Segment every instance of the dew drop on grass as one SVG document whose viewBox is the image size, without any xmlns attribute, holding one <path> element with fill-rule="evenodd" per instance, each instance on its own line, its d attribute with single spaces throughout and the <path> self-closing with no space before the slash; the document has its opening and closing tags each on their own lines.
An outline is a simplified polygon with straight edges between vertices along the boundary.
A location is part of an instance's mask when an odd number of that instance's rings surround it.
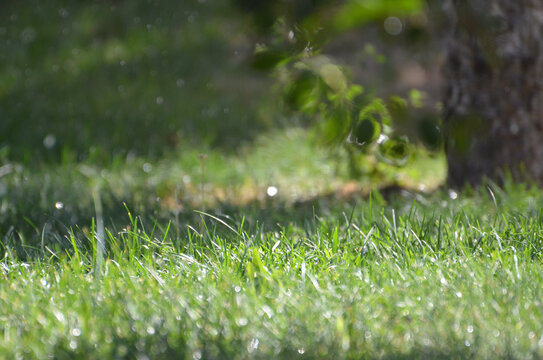
<svg viewBox="0 0 543 360">
<path fill-rule="evenodd" d="M 56 139 L 55 135 L 51 134 L 46 135 L 45 138 L 44 137 L 43 144 L 46 149 L 50 149 L 54 147 L 56 143 Z"/>
<path fill-rule="evenodd" d="M 236 324 L 239 326 L 245 326 L 249 323 L 248 322 L 247 318 L 241 317 L 243 318 L 240 318 L 236 320 Z"/>
<path fill-rule="evenodd" d="M 299 354 L 304 354 L 305 352 L 305 348 L 301 347 L 303 348 L 300 348 L 297 350 Z"/>
<path fill-rule="evenodd" d="M 63 209 L 64 208 L 64 204 L 62 202 L 58 201 L 55 204 L 55 208 L 59 210 Z"/>
<path fill-rule="evenodd" d="M 65 321 L 65 317 L 61 312 L 57 310 L 58 311 L 54 311 L 54 315 L 57 320 L 58 321 L 62 323 Z"/>
<path fill-rule="evenodd" d="M 234 290 L 235 290 L 236 293 L 239 293 L 241 291 L 241 287 L 239 286 L 235 286 Z"/>
<path fill-rule="evenodd" d="M 70 341 L 69 345 L 70 349 L 74 350 L 77 349 L 77 342 L 73 340 L 71 341 Z"/>
<path fill-rule="evenodd" d="M 146 332 L 150 335 L 156 334 L 155 333 L 155 329 L 153 327 L 149 326 L 148 326 L 146 330 Z"/>
<path fill-rule="evenodd" d="M 259 339 L 257 338 L 252 338 L 249 343 L 247 349 L 249 353 L 251 353 L 258 349 L 259 343 Z"/>
<path fill-rule="evenodd" d="M 467 328 L 467 332 L 469 333 L 473 333 L 474 329 L 475 328 L 471 325 L 470 324 Z"/>
<path fill-rule="evenodd" d="M 291 41 L 294 40 L 295 35 L 294 34 L 294 33 L 291 29 L 288 34 L 289 41 L 290 39 Z"/>
<path fill-rule="evenodd" d="M 262 308 L 262 311 L 267 315 L 269 319 L 271 319 L 273 315 L 273 311 L 268 305 L 264 305 Z"/>
<path fill-rule="evenodd" d="M 78 328 L 72 328 L 71 331 L 71 335 L 75 337 L 79 337 L 81 334 L 81 330 Z"/>
<path fill-rule="evenodd" d="M 192 359 L 193 358 L 195 360 L 199 360 L 202 358 L 202 354 L 201 351 L 197 350 L 193 353 Z"/>
<path fill-rule="evenodd" d="M 144 163 L 143 166 L 143 171 L 146 173 L 148 173 L 152 171 L 152 164 L 148 163 Z"/>
<path fill-rule="evenodd" d="M 273 186 L 269 186 L 267 189 L 267 194 L 269 197 L 273 197 L 277 195 L 278 191 L 277 187 Z"/>
<path fill-rule="evenodd" d="M 464 344 L 465 344 L 466 347 L 470 347 L 471 345 L 471 344 L 467 339 Z"/>
<path fill-rule="evenodd" d="M 391 35 L 395 36 L 400 34 L 403 30 L 403 25 L 401 21 L 398 17 L 392 16 L 387 18 L 386 18 L 383 25 L 386 32 Z"/>
<path fill-rule="evenodd" d="M 449 190 L 448 193 L 449 197 L 453 200 L 456 200 L 458 196 L 457 192 L 453 191 L 454 190 Z"/>
</svg>

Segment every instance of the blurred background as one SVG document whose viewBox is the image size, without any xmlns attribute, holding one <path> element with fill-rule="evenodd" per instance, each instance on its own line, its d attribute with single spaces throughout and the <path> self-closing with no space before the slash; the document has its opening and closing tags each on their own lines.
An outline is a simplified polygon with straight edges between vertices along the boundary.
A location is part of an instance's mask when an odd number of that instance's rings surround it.
<svg viewBox="0 0 543 360">
<path fill-rule="evenodd" d="M 255 204 L 260 209 L 297 204 L 319 197 L 357 196 L 388 185 L 425 192 L 439 185 L 445 177 L 444 160 L 439 139 L 440 79 L 441 46 L 432 9 L 426 2 L 412 0 L 335 2 L 331 1 L 234 1 L 187 0 L 179 1 L 122 0 L 25 2 L 6 0 L 0 4 L 0 235 L 4 244 L 51 236 L 59 243 L 63 237 L 46 229 L 88 225 L 95 212 L 91 193 L 98 193 L 112 225 L 117 217 L 126 217 L 125 206 L 151 218 L 178 219 L 195 208 L 231 209 Z M 362 90 L 366 104 L 377 98 L 388 104 L 396 98 L 417 111 L 398 112 L 392 122 L 380 125 L 392 134 L 398 129 L 410 139 L 384 150 L 401 153 L 402 167 L 388 161 L 372 148 L 354 149 L 343 134 L 333 145 L 319 140 L 327 130 L 318 125 L 323 119 L 321 103 L 335 103 L 329 89 L 310 111 L 291 108 L 288 96 L 301 94 L 292 90 L 300 65 L 324 61 L 340 71 L 326 85 L 339 79 L 357 96 Z M 430 141 L 424 138 L 425 124 L 430 124 Z"/>
</svg>

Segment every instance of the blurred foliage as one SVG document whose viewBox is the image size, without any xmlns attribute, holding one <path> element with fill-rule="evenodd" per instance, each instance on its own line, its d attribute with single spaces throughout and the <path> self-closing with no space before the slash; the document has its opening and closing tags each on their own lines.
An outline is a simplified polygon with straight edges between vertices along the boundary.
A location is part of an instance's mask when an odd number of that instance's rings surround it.
<svg viewBox="0 0 543 360">
<path fill-rule="evenodd" d="M 249 50 L 251 42 L 244 33 L 244 20 L 228 3 L 219 1 L 106 1 L 72 2 L 54 0 L 29 4 L 16 1 L 3 1 L 0 5 L 0 150 L 9 152 L 12 159 L 27 162 L 89 158 L 98 161 L 109 161 L 111 154 L 156 156 L 181 144 L 205 144 L 227 148 L 235 147 L 270 124 L 258 113 L 266 77 L 257 77 L 243 66 L 243 52 Z"/>
<path fill-rule="evenodd" d="M 409 138 L 419 140 L 431 150 L 440 150 L 442 141 L 437 115 L 415 110 L 423 107 L 424 93 L 414 90 L 404 99 L 394 96 L 387 100 L 378 97 L 352 81 L 348 69 L 329 56 L 324 55 L 321 50 L 325 44 L 332 41 L 340 33 L 370 23 L 380 22 L 388 34 L 394 36 L 404 31 L 404 24 L 398 16 L 416 15 L 426 10 L 423 1 L 416 0 L 388 1 L 377 0 L 367 1 L 351 1 L 339 4 L 334 1 L 314 1 L 304 0 L 285 2 L 254 1 L 236 0 L 242 8 L 252 13 L 258 28 L 265 36 L 265 44 L 258 44 L 253 57 L 253 65 L 256 69 L 272 72 L 278 80 L 285 104 L 289 110 L 299 113 L 313 120 L 316 140 L 324 145 L 334 147 L 345 147 L 350 156 L 351 177 L 358 178 L 361 172 L 360 153 L 374 153 L 377 159 L 398 166 L 406 165 L 411 148 Z M 411 131 L 408 127 L 414 127 L 417 131 Z"/>
</svg>

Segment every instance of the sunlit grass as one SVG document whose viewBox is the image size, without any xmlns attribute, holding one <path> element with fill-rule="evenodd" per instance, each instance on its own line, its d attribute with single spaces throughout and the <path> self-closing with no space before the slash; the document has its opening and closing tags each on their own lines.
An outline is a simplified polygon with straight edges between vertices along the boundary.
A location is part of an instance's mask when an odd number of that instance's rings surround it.
<svg viewBox="0 0 543 360">
<path fill-rule="evenodd" d="M 262 134 L 251 144 L 244 145 L 237 153 L 228 153 L 220 149 L 180 147 L 177 152 L 154 161 L 147 158 L 117 156 L 107 168 L 91 161 L 72 161 L 61 164 L 36 167 L 9 162 L 1 168 L 4 173 L 0 179 L 0 235 L 5 237 L 4 242 L 31 245 L 43 241 L 55 245 L 68 244 L 58 232 L 65 233 L 70 226 L 90 227 L 90 219 L 95 216 L 93 193 L 98 192 L 104 205 L 104 219 L 111 225 L 124 223 L 125 204 L 132 210 L 143 216 L 166 222 L 171 219 L 178 222 L 180 217 L 192 217 L 194 209 L 224 208 L 235 209 L 254 206 L 263 209 L 286 208 L 296 203 L 305 203 L 324 198 L 346 200 L 366 195 L 373 189 L 395 184 L 417 191 L 423 186 L 426 191 L 433 189 L 443 181 L 444 168 L 443 157 L 439 155 L 432 157 L 420 152 L 409 167 L 398 169 L 384 164 L 370 165 L 369 159 L 366 173 L 356 181 L 348 180 L 347 154 L 339 152 L 333 154 L 314 143 L 304 129 L 292 128 Z M 270 187 L 277 190 L 272 197 L 267 193 Z"/>
<path fill-rule="evenodd" d="M 106 231 L 108 255 L 101 272 L 96 272 L 94 232 L 68 234 L 73 248 L 58 252 L 48 252 L 39 260 L 23 263 L 8 252 L 2 263 L 0 290 L 0 319 L 1 353 L 8 358 L 165 358 L 335 358 L 537 358 L 542 356 L 542 275 L 541 257 L 543 225 L 540 209 L 543 197 L 538 191 L 512 187 L 506 193 L 493 188 L 493 197 L 485 190 L 453 200 L 446 194 L 436 194 L 423 200 L 399 199 L 386 206 L 376 196 L 354 205 L 340 204 L 328 214 L 308 215 L 305 222 L 263 228 L 256 213 L 248 212 L 244 218 L 233 219 L 219 214 L 198 212 L 199 219 L 178 228 L 165 222 L 148 227 L 142 219 L 128 213 L 125 228 Z"/>
</svg>

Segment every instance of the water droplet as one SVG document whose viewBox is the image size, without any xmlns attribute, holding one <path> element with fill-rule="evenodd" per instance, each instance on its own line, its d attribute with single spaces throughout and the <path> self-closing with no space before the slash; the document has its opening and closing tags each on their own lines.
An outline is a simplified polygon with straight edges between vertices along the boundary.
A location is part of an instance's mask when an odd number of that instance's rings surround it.
<svg viewBox="0 0 543 360">
<path fill-rule="evenodd" d="M 235 286 L 234 290 L 235 290 L 236 293 L 239 293 L 241 291 L 241 287 L 239 286 Z"/>
<path fill-rule="evenodd" d="M 55 208 L 59 210 L 63 209 L 64 208 L 64 204 L 62 202 L 58 201 L 55 204 Z"/>
<path fill-rule="evenodd" d="M 57 320 L 57 321 L 62 322 L 66 321 L 64 316 L 61 312 L 57 310 L 58 311 L 54 311 L 54 315 Z"/>
<path fill-rule="evenodd" d="M 291 29 L 288 34 L 289 41 L 290 39 L 291 41 L 294 40 L 294 33 Z"/>
<path fill-rule="evenodd" d="M 73 350 L 77 349 L 77 342 L 73 340 L 71 342 L 70 340 L 69 347 Z"/>
<path fill-rule="evenodd" d="M 162 105 L 164 102 L 164 98 L 160 96 L 156 97 L 156 104 L 158 105 Z"/>
<path fill-rule="evenodd" d="M 516 122 L 512 122 L 510 126 L 510 130 L 511 134 L 515 135 L 518 134 L 519 130 L 520 130 L 519 126 Z"/>
<path fill-rule="evenodd" d="M 448 286 L 448 283 L 446 279 L 442 277 L 440 280 L 440 283 L 444 286 Z"/>
<path fill-rule="evenodd" d="M 202 354 L 200 350 L 196 350 L 193 354 L 193 356 L 192 356 L 194 360 L 200 360 L 202 358 Z"/>
<path fill-rule="evenodd" d="M 176 80 L 176 86 L 180 88 L 181 88 L 185 85 L 185 81 L 181 78 L 180 78 Z"/>
<path fill-rule="evenodd" d="M 259 343 L 259 339 L 257 338 L 252 338 L 249 343 L 247 348 L 248 350 L 248 352 L 252 353 L 254 351 L 258 349 Z"/>
<path fill-rule="evenodd" d="M 69 16 L 69 12 L 65 9 L 64 8 L 60 8 L 58 11 L 59 15 L 63 18 L 65 18 Z"/>
<path fill-rule="evenodd" d="M 388 138 L 386 135 L 382 134 L 380 134 L 377 140 L 377 144 L 381 144 L 385 142 L 385 141 L 389 139 Z"/>
<path fill-rule="evenodd" d="M 399 35 L 403 30 L 403 25 L 401 20 L 397 17 L 392 16 L 387 18 L 386 18 L 384 22 L 384 28 L 387 33 L 394 36 Z"/>
<path fill-rule="evenodd" d="M 142 168 L 145 173 L 147 173 L 151 172 L 153 167 L 152 164 L 148 163 L 144 163 Z"/>
<path fill-rule="evenodd" d="M 75 337 L 79 337 L 81 334 L 81 330 L 78 328 L 72 328 L 71 331 L 71 335 Z"/>
<path fill-rule="evenodd" d="M 239 326 L 245 326 L 249 323 L 248 322 L 247 318 L 241 317 L 243 318 L 240 318 L 236 320 L 236 324 Z"/>
<path fill-rule="evenodd" d="M 156 334 L 155 333 L 155 329 L 153 327 L 149 326 L 148 326 L 146 330 L 146 332 L 150 335 Z"/>
<path fill-rule="evenodd" d="M 268 305 L 264 305 L 262 308 L 262 310 L 268 317 L 269 318 L 271 319 L 273 315 L 273 311 Z"/>
<path fill-rule="evenodd" d="M 466 347 L 470 347 L 471 345 L 469 341 L 467 339 L 464 344 L 465 344 Z"/>
<path fill-rule="evenodd" d="M 269 197 L 273 197 L 277 195 L 278 191 L 277 187 L 273 186 L 269 186 L 267 189 L 267 194 Z"/>
<path fill-rule="evenodd" d="M 455 191 L 451 190 L 449 190 L 448 193 L 449 197 L 453 200 L 457 199 L 458 195 Z"/>
<path fill-rule="evenodd" d="M 303 348 L 300 348 L 297 350 L 299 354 L 304 354 L 305 352 L 305 348 L 301 347 Z"/>
<path fill-rule="evenodd" d="M 462 296 L 463 296 L 461 292 L 456 292 L 455 294 L 458 298 L 462 298 Z"/>
<path fill-rule="evenodd" d="M 27 44 L 35 40 L 36 36 L 36 31 L 32 28 L 29 27 L 24 29 L 21 34 L 21 39 L 23 43 Z"/>
<path fill-rule="evenodd" d="M 44 138 L 43 143 L 46 149 L 50 149 L 54 147 L 56 143 L 56 139 L 55 135 L 51 134 L 49 134 Z"/>
<path fill-rule="evenodd" d="M 473 325 L 469 325 L 467 328 L 467 332 L 469 333 L 473 333 L 474 329 Z"/>
</svg>

